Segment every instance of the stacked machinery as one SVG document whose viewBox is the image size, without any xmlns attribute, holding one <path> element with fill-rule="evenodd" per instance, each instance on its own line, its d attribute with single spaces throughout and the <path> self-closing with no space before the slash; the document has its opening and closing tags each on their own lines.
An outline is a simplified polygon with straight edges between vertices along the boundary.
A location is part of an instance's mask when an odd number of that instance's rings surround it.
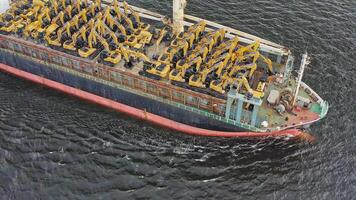
<svg viewBox="0 0 356 200">
<path fill-rule="evenodd" d="M 171 38 L 169 28 L 155 30 L 149 25 L 141 21 L 139 14 L 124 1 L 120 6 L 117 0 L 113 1 L 112 5 L 103 7 L 100 0 L 89 2 L 85 0 L 62 0 L 58 1 L 52 0 L 25 0 L 12 4 L 10 9 L 4 14 L 0 15 L 0 31 L 4 34 L 14 33 L 22 37 L 29 38 L 55 49 L 84 58 L 95 59 L 109 66 L 115 66 L 124 59 L 126 67 L 130 68 L 134 66 L 133 62 L 139 60 L 144 61 L 144 66 L 140 74 L 157 80 L 164 79 L 170 80 L 172 84 L 215 95 L 224 95 L 232 88 L 243 93 L 248 97 L 262 98 L 264 94 L 264 87 L 267 80 L 266 75 L 259 79 L 256 87 L 252 88 L 250 84 L 254 79 L 255 72 L 258 68 L 258 60 L 265 62 L 269 73 L 273 73 L 271 60 L 261 55 L 259 51 L 260 43 L 257 41 L 247 46 L 241 46 L 237 37 L 230 39 L 225 38 L 226 33 L 224 29 L 212 31 L 206 29 L 206 24 L 203 20 Z M 158 55 L 148 56 L 144 53 L 152 46 L 160 47 L 163 43 L 163 47 L 158 51 Z"/>
</svg>

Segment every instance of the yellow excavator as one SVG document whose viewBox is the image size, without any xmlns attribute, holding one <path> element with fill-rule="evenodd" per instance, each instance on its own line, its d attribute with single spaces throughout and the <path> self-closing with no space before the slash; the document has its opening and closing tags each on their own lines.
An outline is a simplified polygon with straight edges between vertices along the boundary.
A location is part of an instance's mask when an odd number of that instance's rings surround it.
<svg viewBox="0 0 356 200">
<path fill-rule="evenodd" d="M 98 43 L 95 30 L 94 29 L 90 29 L 90 33 L 87 39 L 88 45 L 89 46 L 85 46 L 79 49 L 78 52 L 81 57 L 86 58 L 97 55 L 94 53 L 98 51 L 97 47 Z"/>
<path fill-rule="evenodd" d="M 152 34 L 150 32 L 142 30 L 138 30 L 132 35 L 131 35 L 125 43 L 127 45 L 133 47 L 137 49 L 140 49 L 144 47 L 145 45 L 150 43 L 152 39 Z"/>
<path fill-rule="evenodd" d="M 242 77 L 242 83 L 244 86 L 247 92 L 253 95 L 253 97 L 254 97 L 258 99 L 260 99 L 264 97 L 264 93 L 263 91 L 259 91 L 253 90 L 250 86 L 248 81 L 246 77 Z"/>
<path fill-rule="evenodd" d="M 244 71 L 248 72 L 248 77 L 252 77 L 257 68 L 257 64 L 255 63 L 249 63 L 251 64 L 241 65 L 234 65 L 228 68 L 227 69 L 221 76 L 221 78 L 225 78 L 237 76 L 235 75 L 240 71 Z"/>
<path fill-rule="evenodd" d="M 239 91 L 240 86 L 243 85 L 247 93 L 249 93 L 254 97 L 258 99 L 263 98 L 264 96 L 264 91 L 263 93 L 264 85 L 261 85 L 257 90 L 253 90 L 250 86 L 246 77 L 246 73 L 243 75 L 242 75 L 235 77 L 230 77 L 223 79 L 218 80 L 216 81 L 212 81 L 210 84 L 210 89 L 221 94 L 225 94 L 230 89 L 229 86 L 231 85 L 235 85 Z"/>
<path fill-rule="evenodd" d="M 72 51 L 71 53 L 77 52 L 79 46 L 80 49 L 82 46 L 82 44 L 78 46 L 77 43 L 78 39 L 81 39 L 81 41 L 86 41 L 86 34 L 87 30 L 86 26 L 83 26 L 81 29 L 74 34 L 73 34 L 71 39 L 64 42 L 63 44 L 63 48 L 67 50 Z"/>
<path fill-rule="evenodd" d="M 81 27 L 79 31 L 78 31 L 72 35 L 71 39 L 65 41 L 63 45 L 64 49 L 68 50 L 73 51 L 78 51 L 78 49 L 83 48 L 88 41 L 87 34 L 88 31 L 94 29 L 95 23 L 94 19 L 91 19 L 88 23 Z M 72 53 L 74 52 L 70 52 Z"/>
<path fill-rule="evenodd" d="M 56 34 L 52 33 L 52 34 L 45 35 L 45 38 L 48 44 L 53 47 L 61 47 L 62 45 L 62 37 L 64 32 L 65 34 L 66 32 L 67 36 L 71 36 L 70 28 L 70 24 L 68 21 L 62 28 L 57 30 Z"/>
<path fill-rule="evenodd" d="M 17 18 L 11 20 L 10 22 L 4 23 L 4 25 L 0 27 L 0 31 L 4 33 L 13 33 L 18 31 L 18 30 L 23 28 L 24 27 L 23 22 L 25 22 L 23 18 L 19 17 L 15 17 Z"/>
<path fill-rule="evenodd" d="M 215 64 L 211 67 L 208 67 L 206 66 L 200 71 L 196 74 L 192 75 L 189 79 L 189 85 L 193 87 L 200 88 L 208 88 L 210 84 L 211 80 L 211 75 L 214 75 L 214 73 L 218 68 L 222 68 L 224 64 L 223 62 L 220 62 Z M 208 75 L 210 75 L 208 80 Z"/>
<path fill-rule="evenodd" d="M 166 52 L 169 53 L 167 52 L 168 50 L 172 50 L 173 51 L 169 52 L 172 58 L 173 58 L 173 56 L 177 53 L 179 53 L 181 57 L 186 57 L 189 49 L 189 43 L 187 41 L 183 40 L 175 40 L 175 42 L 171 43 L 170 49 L 169 47 Z"/>
<path fill-rule="evenodd" d="M 48 7 L 44 8 L 42 13 L 39 15 L 37 20 L 31 23 L 25 27 L 24 31 L 24 35 L 27 37 L 31 36 L 32 38 L 37 39 L 42 39 L 44 36 L 47 28 L 51 20 L 50 13 L 49 15 L 50 11 Z"/>
<path fill-rule="evenodd" d="M 263 62 L 265 62 L 267 66 L 270 73 L 273 74 L 275 73 L 273 69 L 273 65 L 272 61 L 268 58 L 267 58 L 258 52 L 260 55 L 259 57 L 262 58 Z"/>
<path fill-rule="evenodd" d="M 127 35 L 126 30 L 123 26 L 123 25 L 118 22 L 117 21 L 111 14 L 110 11 L 110 9 L 106 9 L 106 10 L 103 16 L 103 22 L 107 24 L 112 31 L 117 32 L 115 31 L 120 30 L 121 34 L 125 35 L 125 36 Z"/>
<path fill-rule="evenodd" d="M 214 52 L 213 57 L 215 57 L 224 53 L 227 52 L 232 55 L 238 44 L 239 40 L 237 36 L 225 42 L 220 44 L 219 46 L 214 49 Z"/>
<path fill-rule="evenodd" d="M 156 65 L 152 64 L 149 66 L 144 66 L 144 72 L 146 72 L 145 75 L 146 76 L 153 79 L 158 80 L 163 79 L 161 78 L 166 78 L 168 76 L 171 69 L 171 66 L 166 64 L 161 63 L 161 64 Z"/>
<path fill-rule="evenodd" d="M 100 57 L 104 62 L 109 64 L 110 66 L 114 66 L 120 62 L 122 57 L 121 56 L 120 51 L 117 50 L 117 48 L 113 49 L 111 49 L 109 45 L 105 39 L 101 37 L 98 33 L 95 33 L 95 35 L 99 41 L 104 47 L 104 50 L 101 52 Z"/>
<path fill-rule="evenodd" d="M 189 80 L 189 78 L 192 74 L 193 73 L 197 71 L 200 71 L 200 68 L 203 60 L 200 56 L 189 62 L 186 62 L 183 66 L 177 67 L 178 68 L 172 70 L 169 75 L 169 79 L 172 81 L 181 82 L 185 82 Z M 188 69 L 190 69 L 189 72 L 191 72 L 187 74 Z"/>
<path fill-rule="evenodd" d="M 76 0 L 75 5 L 75 11 L 78 13 L 85 9 L 88 5 L 88 1 L 86 0 L 82 1 L 84 0 Z"/>
<path fill-rule="evenodd" d="M 164 37 L 167 37 L 168 31 L 167 32 L 166 28 L 162 28 L 159 32 L 159 34 L 156 41 L 156 46 L 158 47 L 161 43 L 163 41 L 167 41 L 167 38 Z"/>
<path fill-rule="evenodd" d="M 224 66 L 226 66 L 230 60 L 232 56 L 232 55 L 227 52 L 223 54 L 216 58 L 212 57 L 210 58 L 206 64 L 209 68 L 217 63 L 222 62 Z"/>
<path fill-rule="evenodd" d="M 46 35 L 49 35 L 56 31 L 60 26 L 60 25 L 64 25 L 65 24 L 64 17 L 64 13 L 62 10 L 58 15 L 58 16 L 53 19 L 52 18 L 51 24 L 48 28 L 47 26 L 46 33 Z"/>
<path fill-rule="evenodd" d="M 258 40 L 254 42 L 247 46 L 239 47 L 233 54 L 233 58 L 231 59 L 235 60 L 237 59 L 241 59 L 243 58 L 245 53 L 258 52 L 258 50 L 260 46 L 260 40 L 259 42 Z"/>
<path fill-rule="evenodd" d="M 124 1 L 123 4 L 124 10 L 127 16 L 129 16 L 129 14 L 133 16 L 135 20 L 135 23 L 137 23 L 140 30 L 143 30 L 148 31 L 148 30 L 150 27 L 150 25 L 142 22 L 140 18 L 140 15 L 133 9 L 132 8 L 132 7 L 128 5 L 126 1 Z"/>
<path fill-rule="evenodd" d="M 36 19 L 40 10 L 44 7 L 45 7 L 45 3 L 43 1 L 39 0 L 33 0 L 32 7 L 29 9 L 28 9 L 26 13 L 22 13 L 20 16 L 25 19 L 30 18 Z"/>
<path fill-rule="evenodd" d="M 194 41 L 198 41 L 198 40 L 203 32 L 205 31 L 206 24 L 207 23 L 203 20 L 194 25 L 189 27 L 187 31 L 179 33 L 180 34 L 176 35 L 176 40 L 188 40 L 188 41 L 192 39 L 193 37 Z M 189 43 L 193 43 L 191 40 Z"/>
</svg>

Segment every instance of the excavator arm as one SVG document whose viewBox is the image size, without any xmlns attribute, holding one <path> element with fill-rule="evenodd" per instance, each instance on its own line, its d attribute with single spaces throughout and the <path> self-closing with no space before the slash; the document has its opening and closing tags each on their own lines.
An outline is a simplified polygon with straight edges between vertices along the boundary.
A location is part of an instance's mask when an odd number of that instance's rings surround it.
<svg viewBox="0 0 356 200">
<path fill-rule="evenodd" d="M 254 96 L 252 97 L 259 98 L 257 99 L 263 98 L 264 94 L 264 92 L 256 91 L 251 88 L 248 82 L 248 81 L 244 75 L 241 79 L 241 81 L 245 88 L 246 88 L 247 92 L 252 94 Z"/>
<path fill-rule="evenodd" d="M 274 73 L 273 66 L 273 65 L 272 61 L 268 58 L 267 58 L 261 54 L 260 55 L 260 56 L 267 65 L 267 66 L 269 70 L 272 74 Z"/>
<path fill-rule="evenodd" d="M 133 10 L 131 6 L 130 7 L 126 1 L 125 2 L 124 0 L 123 5 L 126 15 L 131 14 L 133 15 L 137 23 L 141 23 L 141 20 L 139 14 L 135 11 Z"/>
</svg>

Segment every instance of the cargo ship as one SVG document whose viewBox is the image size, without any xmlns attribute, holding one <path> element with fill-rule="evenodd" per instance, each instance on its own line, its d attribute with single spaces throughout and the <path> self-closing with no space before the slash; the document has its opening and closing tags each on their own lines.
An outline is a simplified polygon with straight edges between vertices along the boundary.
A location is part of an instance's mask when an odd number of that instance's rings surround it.
<svg viewBox="0 0 356 200">
<path fill-rule="evenodd" d="M 295 137 L 301 134 L 300 130 L 325 117 L 329 106 L 318 94 L 302 81 L 304 70 L 310 61 L 307 52 L 303 55 L 298 73 L 294 74 L 294 58 L 289 49 L 283 46 L 223 25 L 189 15 L 184 13 L 185 0 L 173 0 L 173 17 L 171 18 L 115 0 L 111 1 L 65 0 L 25 0 L 11 1 L 9 9 L 0 15 L 0 71 L 8 73 L 118 111 L 173 130 L 193 135 L 221 137 Z"/>
</svg>

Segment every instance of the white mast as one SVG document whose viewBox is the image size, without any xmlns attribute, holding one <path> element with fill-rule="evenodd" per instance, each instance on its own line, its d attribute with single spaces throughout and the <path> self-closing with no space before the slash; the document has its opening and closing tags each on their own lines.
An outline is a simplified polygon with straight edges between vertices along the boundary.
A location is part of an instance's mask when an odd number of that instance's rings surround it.
<svg viewBox="0 0 356 200">
<path fill-rule="evenodd" d="M 298 73 L 297 84 L 297 85 L 294 97 L 293 103 L 292 105 L 294 106 L 297 100 L 298 95 L 301 83 L 305 68 L 309 63 L 310 65 L 309 56 L 308 58 L 308 53 L 306 52 L 307 53 L 303 54 L 300 68 Z"/>
<path fill-rule="evenodd" d="M 6 0 L 0 0 L 0 14 L 5 12 L 10 6 L 9 6 L 11 2 L 12 1 Z"/>
<path fill-rule="evenodd" d="M 173 0 L 173 21 L 174 31 L 178 33 L 181 32 L 185 31 L 184 30 L 183 21 L 184 23 L 184 10 L 186 6 L 186 0 Z"/>
</svg>

